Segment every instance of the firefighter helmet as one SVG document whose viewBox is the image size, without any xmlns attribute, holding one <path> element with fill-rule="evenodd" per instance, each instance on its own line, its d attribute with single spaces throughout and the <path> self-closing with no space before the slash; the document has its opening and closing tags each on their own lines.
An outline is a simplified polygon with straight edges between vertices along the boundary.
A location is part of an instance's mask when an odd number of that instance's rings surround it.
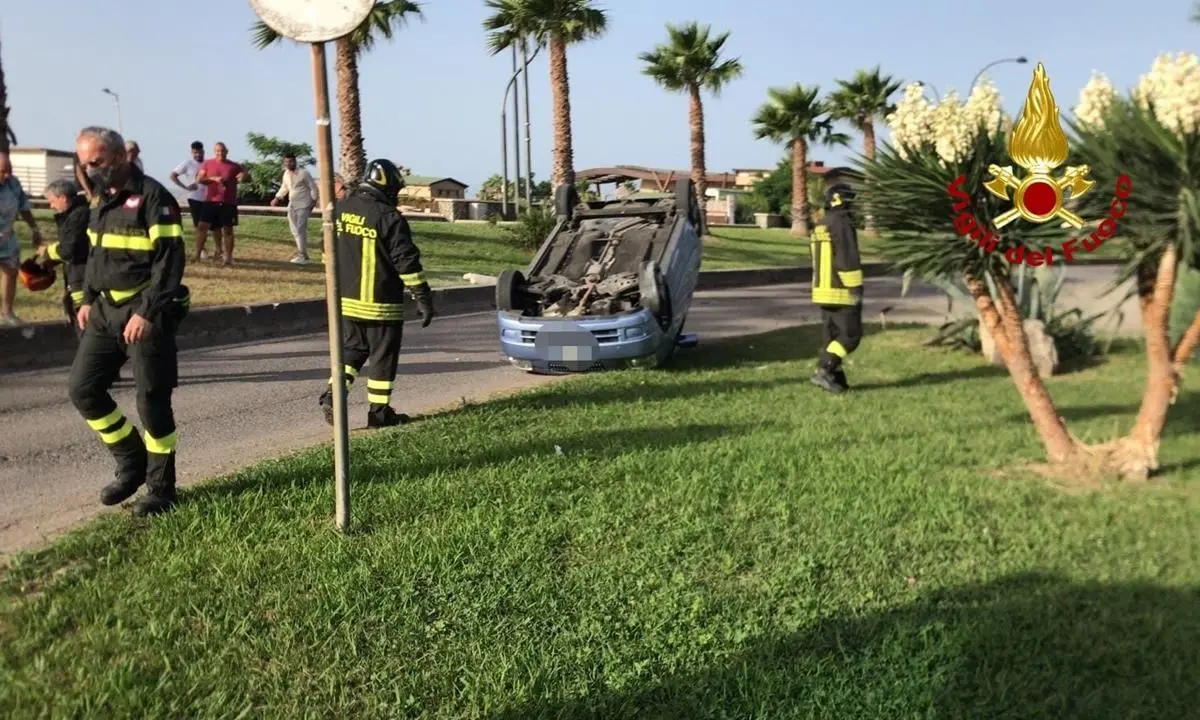
<svg viewBox="0 0 1200 720">
<path fill-rule="evenodd" d="M 828 187 L 825 192 L 825 200 L 826 208 L 831 209 L 843 207 L 847 208 L 852 205 L 855 198 L 855 192 L 848 184 L 839 182 Z"/>
<path fill-rule="evenodd" d="M 390 200 L 395 200 L 399 192 L 406 184 L 401 173 L 394 163 L 386 159 L 374 159 L 368 164 L 364 178 L 363 183 L 381 192 Z"/>
<path fill-rule="evenodd" d="M 51 287 L 55 281 L 55 271 L 37 262 L 34 258 L 29 258 L 21 264 L 19 270 L 19 278 L 22 286 L 31 291 L 40 291 Z"/>
</svg>

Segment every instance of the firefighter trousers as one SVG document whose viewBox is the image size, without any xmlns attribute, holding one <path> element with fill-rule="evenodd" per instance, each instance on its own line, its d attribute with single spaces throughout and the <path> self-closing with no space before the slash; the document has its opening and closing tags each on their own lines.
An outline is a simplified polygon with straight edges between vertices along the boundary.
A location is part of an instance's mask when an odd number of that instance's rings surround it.
<svg viewBox="0 0 1200 720">
<path fill-rule="evenodd" d="M 342 328 L 344 370 L 343 378 L 348 392 L 364 365 L 367 365 L 367 397 L 369 405 L 368 413 L 375 413 L 391 405 L 391 397 L 394 387 L 402 338 L 403 322 L 378 322 L 358 320 L 343 317 L 341 322 Z"/>
<path fill-rule="evenodd" d="M 819 357 L 820 366 L 832 372 L 839 370 L 843 360 L 859 346 L 862 336 L 862 305 L 844 306 L 823 306 L 821 308 L 823 327 L 823 345 Z"/>
<path fill-rule="evenodd" d="M 151 492 L 173 493 L 176 479 L 175 466 L 176 428 L 171 394 L 178 383 L 176 336 L 177 318 L 168 313 L 152 325 L 147 335 L 140 342 L 129 345 L 122 338 L 125 326 L 139 305 L 136 298 L 118 307 L 102 295 L 92 306 L 69 376 L 69 393 L 75 407 L 112 453 L 117 463 L 117 474 L 120 482 L 135 483 L 145 482 Z M 136 388 L 137 408 L 145 432 L 141 437 L 108 392 L 127 360 L 131 361 Z"/>
</svg>

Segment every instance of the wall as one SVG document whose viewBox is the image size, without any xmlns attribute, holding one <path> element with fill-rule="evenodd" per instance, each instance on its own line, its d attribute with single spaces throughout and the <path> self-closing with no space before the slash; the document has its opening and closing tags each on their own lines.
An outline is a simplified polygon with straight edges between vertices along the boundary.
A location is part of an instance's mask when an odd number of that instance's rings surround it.
<svg viewBox="0 0 1200 720">
<path fill-rule="evenodd" d="M 429 189 L 434 199 L 465 199 L 465 189 L 458 185 L 448 182 L 442 182 L 433 184 Z"/>
<path fill-rule="evenodd" d="M 46 153 L 46 151 L 30 151 L 14 150 L 9 153 L 14 175 L 19 179 L 26 194 L 32 197 L 41 197 L 48 183 L 60 178 L 74 179 L 73 162 L 72 157 Z"/>
</svg>

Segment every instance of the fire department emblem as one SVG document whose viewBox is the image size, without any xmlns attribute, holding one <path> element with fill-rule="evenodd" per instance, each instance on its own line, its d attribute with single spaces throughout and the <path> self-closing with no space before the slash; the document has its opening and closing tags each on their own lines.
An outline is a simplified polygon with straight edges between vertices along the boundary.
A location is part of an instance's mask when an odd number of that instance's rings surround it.
<svg viewBox="0 0 1200 720">
<path fill-rule="evenodd" d="M 1088 177 L 1090 170 L 1087 165 L 1069 166 L 1060 177 L 1051 174 L 1068 159 L 1068 142 L 1059 120 L 1059 110 L 1050 88 L 1049 79 L 1042 63 L 1038 63 L 1020 116 L 1009 139 L 1008 148 L 1011 159 L 1028 173 L 1024 178 L 1017 177 L 1012 166 L 989 165 L 988 171 L 992 177 L 983 186 L 996 196 L 1008 201 L 1010 189 L 1014 207 L 994 218 L 994 226 L 998 229 L 1021 217 L 1038 225 L 1058 218 L 1078 230 L 1083 227 L 1085 220 L 1064 207 L 1064 201 L 1082 196 L 1096 184 Z"/>
</svg>

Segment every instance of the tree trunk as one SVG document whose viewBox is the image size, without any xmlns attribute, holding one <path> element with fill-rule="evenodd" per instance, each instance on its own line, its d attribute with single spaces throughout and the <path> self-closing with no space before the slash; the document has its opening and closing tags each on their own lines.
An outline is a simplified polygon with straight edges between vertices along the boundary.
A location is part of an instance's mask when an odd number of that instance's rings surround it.
<svg viewBox="0 0 1200 720">
<path fill-rule="evenodd" d="M 1168 317 L 1172 300 L 1177 270 L 1177 258 L 1174 246 L 1168 246 L 1160 258 L 1156 272 L 1151 276 L 1148 271 L 1139 273 L 1138 283 L 1139 301 L 1142 313 L 1147 359 L 1147 378 L 1142 400 L 1133 429 L 1124 441 L 1118 466 L 1122 476 L 1131 479 L 1146 479 L 1158 466 L 1158 451 L 1161 434 L 1166 422 L 1167 414 L 1175 396 L 1178 379 L 1168 332 Z"/>
<path fill-rule="evenodd" d="M 1198 311 L 1187 329 L 1180 339 L 1173 353 L 1173 364 L 1176 375 L 1181 375 L 1192 355 L 1200 344 L 1200 311 Z"/>
<path fill-rule="evenodd" d="M 0 153 L 8 154 L 10 146 L 10 140 L 15 141 L 12 137 L 11 131 L 8 121 L 9 108 L 7 104 L 7 95 L 5 79 L 3 69 L 2 60 L 0 60 Z"/>
<path fill-rule="evenodd" d="M 861 130 L 863 134 L 864 142 L 864 156 L 868 162 L 874 161 L 876 154 L 876 142 L 875 131 L 873 123 L 869 118 L 862 125 Z M 864 218 L 864 235 L 871 237 L 878 237 L 878 232 L 871 215 L 867 214 Z"/>
<path fill-rule="evenodd" d="M 1050 462 L 1061 463 L 1075 457 L 1078 447 L 1059 416 L 1050 396 L 1032 361 L 1023 325 L 1023 319 L 1016 305 L 1010 281 L 1004 277 L 996 277 L 999 308 L 993 301 L 984 280 L 967 275 L 966 283 L 974 299 L 980 321 L 992 335 L 1007 369 L 1025 404 Z"/>
<path fill-rule="evenodd" d="M 549 40 L 549 67 L 552 96 L 554 139 L 553 160 L 551 181 L 553 189 L 563 184 L 574 184 L 573 152 L 569 84 L 565 41 L 560 37 L 552 35 Z"/>
<path fill-rule="evenodd" d="M 707 175 L 705 159 L 705 137 L 703 107 L 699 87 L 693 84 L 689 89 L 689 115 L 690 137 L 691 175 L 701 218 L 702 227 L 697 229 L 702 235 L 707 233 Z"/>
<path fill-rule="evenodd" d="M 335 45 L 336 53 L 335 69 L 337 81 L 337 101 L 339 116 L 340 163 L 339 171 L 349 186 L 353 186 L 365 173 L 366 159 L 361 120 L 361 109 L 358 83 L 359 77 L 356 51 L 350 40 L 344 37 L 337 40 Z"/>
<path fill-rule="evenodd" d="M 800 138 L 793 139 L 792 152 L 793 178 L 792 176 L 791 230 L 790 234 L 794 237 L 808 237 L 810 233 L 808 218 L 809 211 L 808 196 L 807 149 L 807 142 Z"/>
</svg>

